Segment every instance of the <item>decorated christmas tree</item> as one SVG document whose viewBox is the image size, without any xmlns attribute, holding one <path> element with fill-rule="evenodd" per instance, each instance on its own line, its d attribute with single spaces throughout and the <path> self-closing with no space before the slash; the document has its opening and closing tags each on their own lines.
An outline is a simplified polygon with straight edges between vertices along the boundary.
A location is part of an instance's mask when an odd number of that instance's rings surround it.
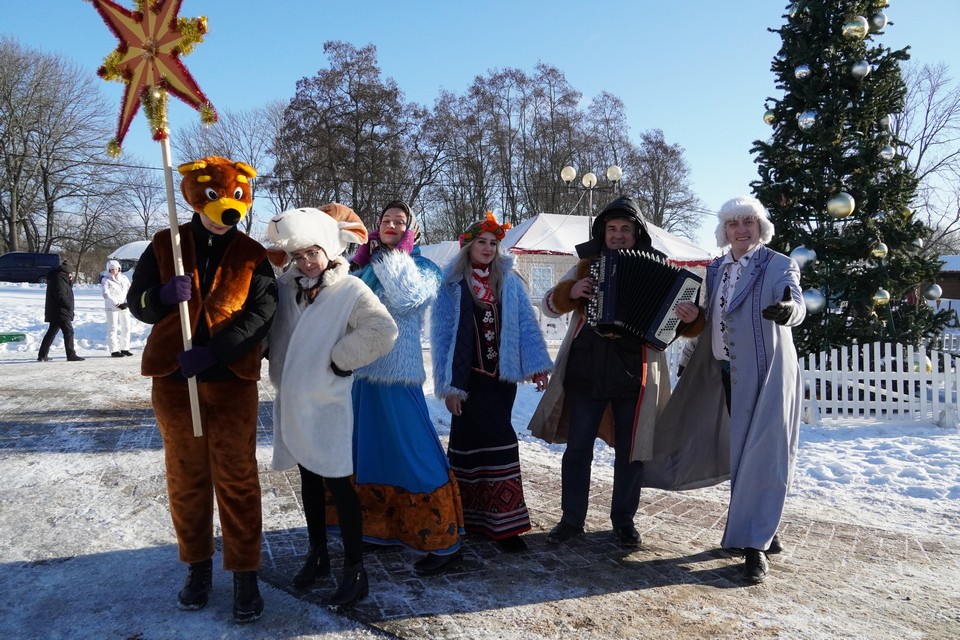
<svg viewBox="0 0 960 640">
<path fill-rule="evenodd" d="M 903 109 L 906 90 L 899 65 L 909 57 L 906 49 L 894 51 L 876 42 L 888 27 L 886 0 L 799 0 L 787 7 L 784 26 L 777 30 L 783 43 L 771 66 L 782 98 L 768 98 L 764 119 L 773 129 L 771 139 L 753 144 L 760 178 L 751 185 L 757 197 L 767 206 L 777 232 L 770 246 L 795 258 L 801 267 L 801 283 L 809 316 L 793 333 L 801 355 L 835 346 L 882 341 L 917 345 L 946 326 L 947 312 L 937 312 L 930 303 L 941 295 L 935 280 L 941 264 L 938 256 L 925 252 L 923 244 L 931 231 L 911 209 L 918 182 L 904 162 L 903 143 L 892 133 L 892 120 Z"/>
</svg>

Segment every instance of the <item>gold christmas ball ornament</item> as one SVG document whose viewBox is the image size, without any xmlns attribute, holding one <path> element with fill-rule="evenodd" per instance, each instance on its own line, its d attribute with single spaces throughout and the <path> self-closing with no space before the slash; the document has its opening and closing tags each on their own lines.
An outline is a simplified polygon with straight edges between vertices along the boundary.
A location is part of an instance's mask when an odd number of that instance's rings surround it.
<svg viewBox="0 0 960 640">
<path fill-rule="evenodd" d="M 828 201 L 827 206 L 828 213 L 833 217 L 838 219 L 847 217 L 852 214 L 855 208 L 855 200 L 851 195 L 845 192 L 841 192 Z"/>
<path fill-rule="evenodd" d="M 904 218 L 909 219 L 913 214 L 913 210 L 909 207 L 903 206 L 898 209 L 899 214 Z"/>
<path fill-rule="evenodd" d="M 896 151 L 893 146 L 887 145 L 880 150 L 879 154 L 882 159 L 886 161 L 890 161 L 894 159 L 896 155 Z"/>
<path fill-rule="evenodd" d="M 821 291 L 815 288 L 803 290 L 802 295 L 806 309 L 809 313 L 813 314 L 820 313 L 826 306 L 826 298 Z"/>
<path fill-rule="evenodd" d="M 815 111 L 810 110 L 799 113 L 797 116 L 798 125 L 801 130 L 808 130 L 816 124 L 817 114 Z"/>
<path fill-rule="evenodd" d="M 890 293 L 886 290 L 881 287 L 873 294 L 872 299 L 875 306 L 882 306 L 888 304 L 890 301 Z"/>
<path fill-rule="evenodd" d="M 811 71 L 809 66 L 804 64 L 796 67 L 794 71 L 795 78 L 800 79 L 804 79 L 810 76 Z"/>
<path fill-rule="evenodd" d="M 869 23 L 865 17 L 861 16 L 857 16 L 843 25 L 842 30 L 843 37 L 853 40 L 860 40 L 866 37 L 869 32 Z"/>
<path fill-rule="evenodd" d="M 800 245 L 791 251 L 790 257 L 795 260 L 799 268 L 804 269 L 805 265 L 816 261 L 817 255 L 815 251 L 804 246 Z"/>
<path fill-rule="evenodd" d="M 869 20 L 869 27 L 871 32 L 879 32 L 887 26 L 888 18 L 884 12 L 879 12 L 873 15 Z"/>
<path fill-rule="evenodd" d="M 851 68 L 851 74 L 858 78 L 863 78 L 867 76 L 870 72 L 872 67 L 870 63 L 864 59 L 853 64 Z"/>
<path fill-rule="evenodd" d="M 888 255 L 888 248 L 886 244 L 882 242 L 876 242 L 871 249 L 871 255 L 873 258 L 882 259 Z"/>
<path fill-rule="evenodd" d="M 922 294 L 925 299 L 929 301 L 933 301 L 937 300 L 941 297 L 942 293 L 942 288 L 937 283 L 932 283 L 923 289 Z"/>
<path fill-rule="evenodd" d="M 763 121 L 769 125 L 773 125 L 776 121 L 774 110 L 769 109 L 765 111 L 763 117 Z"/>
</svg>

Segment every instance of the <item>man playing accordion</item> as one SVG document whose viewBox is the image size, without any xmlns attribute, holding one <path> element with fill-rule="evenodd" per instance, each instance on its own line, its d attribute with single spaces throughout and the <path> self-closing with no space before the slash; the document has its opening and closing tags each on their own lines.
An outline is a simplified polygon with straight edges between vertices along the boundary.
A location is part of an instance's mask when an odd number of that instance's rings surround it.
<svg viewBox="0 0 960 640">
<path fill-rule="evenodd" d="M 639 506 L 644 461 L 651 457 L 655 420 L 670 396 L 669 371 L 664 353 L 632 335 L 597 331 L 586 322 L 586 312 L 596 284 L 589 274 L 591 260 L 603 251 L 621 249 L 642 251 L 661 258 L 666 257 L 654 248 L 637 202 L 629 196 L 623 196 L 608 204 L 593 223 L 591 241 L 577 247 L 582 259 L 543 299 L 543 313 L 553 318 L 574 311 L 556 360 L 555 373 L 531 420 L 530 431 L 547 442 L 567 443 L 562 460 L 562 518 L 546 538 L 549 543 L 562 543 L 582 533 L 587 512 L 594 441 L 598 436 L 615 449 L 614 482 L 610 516 L 614 534 L 621 545 L 637 548 L 642 540 L 633 521 Z"/>
</svg>

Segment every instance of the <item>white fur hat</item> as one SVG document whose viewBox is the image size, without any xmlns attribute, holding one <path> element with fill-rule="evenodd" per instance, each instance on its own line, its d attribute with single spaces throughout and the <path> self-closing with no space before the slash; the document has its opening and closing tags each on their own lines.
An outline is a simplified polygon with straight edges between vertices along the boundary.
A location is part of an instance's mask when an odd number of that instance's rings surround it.
<svg viewBox="0 0 960 640">
<path fill-rule="evenodd" d="M 316 245 L 323 249 L 329 260 L 342 255 L 350 243 L 363 243 L 367 241 L 367 231 L 360 218 L 352 209 L 337 203 L 332 203 L 319 208 L 300 208 L 286 211 L 276 215 L 270 221 L 268 227 L 268 235 L 271 241 L 288 254 L 300 249 Z"/>
<path fill-rule="evenodd" d="M 106 262 L 106 270 L 108 271 L 112 269 L 116 269 L 121 270 L 121 266 L 119 261 L 111 259 Z"/>
<path fill-rule="evenodd" d="M 719 222 L 715 232 L 717 246 L 722 248 L 730 244 L 726 238 L 725 223 L 733 219 L 756 218 L 760 226 L 760 243 L 765 244 L 769 243 L 773 236 L 775 230 L 767 211 L 759 200 L 750 196 L 743 195 L 730 199 L 722 205 L 718 213 Z"/>
</svg>

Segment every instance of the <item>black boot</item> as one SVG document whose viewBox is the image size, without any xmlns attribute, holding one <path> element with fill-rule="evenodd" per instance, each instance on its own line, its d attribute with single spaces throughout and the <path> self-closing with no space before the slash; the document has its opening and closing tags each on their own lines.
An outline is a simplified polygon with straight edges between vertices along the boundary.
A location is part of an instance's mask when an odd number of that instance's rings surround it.
<svg viewBox="0 0 960 640">
<path fill-rule="evenodd" d="M 256 571 L 248 571 L 244 572 L 234 572 L 234 600 L 233 613 L 235 621 L 239 623 L 251 622 L 257 620 L 263 612 L 264 602 L 259 592 Z"/>
<path fill-rule="evenodd" d="M 351 607 L 358 601 L 368 595 L 369 591 L 368 579 L 362 561 L 352 565 L 345 564 L 338 589 L 332 596 L 325 601 L 326 605 L 340 609 L 346 609 Z"/>
<path fill-rule="evenodd" d="M 178 607 L 183 610 L 199 610 L 207 604 L 208 596 L 212 586 L 212 558 L 204 561 L 189 564 L 187 578 L 184 586 L 178 594 Z"/>
<path fill-rule="evenodd" d="M 330 572 L 330 563 L 326 545 L 311 545 L 304 561 L 303 565 L 293 579 L 293 585 L 297 588 L 305 588 L 313 585 L 318 576 L 327 576 Z"/>
</svg>

